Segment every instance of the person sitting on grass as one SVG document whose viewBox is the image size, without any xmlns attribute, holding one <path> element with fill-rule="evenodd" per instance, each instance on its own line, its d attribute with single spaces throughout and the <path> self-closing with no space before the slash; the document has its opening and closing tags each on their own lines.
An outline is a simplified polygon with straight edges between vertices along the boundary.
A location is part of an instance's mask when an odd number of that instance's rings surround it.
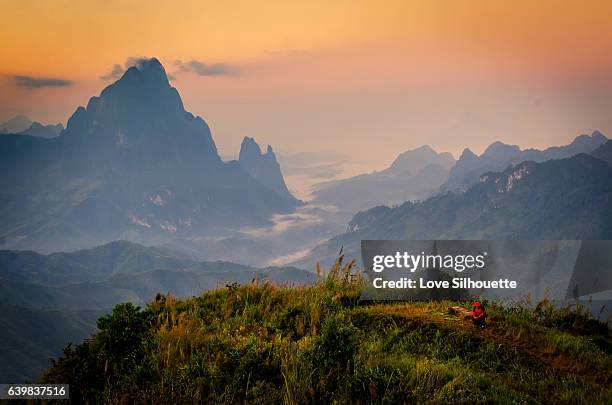
<svg viewBox="0 0 612 405">
<path fill-rule="evenodd" d="M 486 325 L 486 320 L 487 314 L 484 308 L 480 302 L 474 302 L 473 307 L 472 318 L 473 322 L 477 327 L 484 328 Z"/>
</svg>

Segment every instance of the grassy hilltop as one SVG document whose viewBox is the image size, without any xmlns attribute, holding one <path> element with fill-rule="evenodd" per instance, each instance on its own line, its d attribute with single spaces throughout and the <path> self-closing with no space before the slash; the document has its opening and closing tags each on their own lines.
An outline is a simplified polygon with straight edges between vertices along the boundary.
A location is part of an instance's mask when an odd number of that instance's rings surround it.
<svg viewBox="0 0 612 405">
<path fill-rule="evenodd" d="M 343 265 L 340 259 L 326 278 L 311 286 L 293 287 L 268 284 L 230 285 L 184 301 L 161 295 L 142 310 L 128 304 L 117 305 L 112 314 L 99 319 L 97 334 L 76 347 L 69 347 L 42 379 L 49 383 L 70 383 L 72 401 L 76 403 L 231 403 L 445 403 L 612 403 L 612 334 L 608 326 L 578 312 L 554 309 L 544 301 L 533 310 L 521 307 L 503 308 L 490 303 L 487 308 L 491 319 L 486 330 L 477 329 L 467 320 L 447 314 L 450 305 L 470 305 L 465 302 L 366 303 L 359 301 L 360 283 L 350 277 L 352 264 Z"/>
</svg>

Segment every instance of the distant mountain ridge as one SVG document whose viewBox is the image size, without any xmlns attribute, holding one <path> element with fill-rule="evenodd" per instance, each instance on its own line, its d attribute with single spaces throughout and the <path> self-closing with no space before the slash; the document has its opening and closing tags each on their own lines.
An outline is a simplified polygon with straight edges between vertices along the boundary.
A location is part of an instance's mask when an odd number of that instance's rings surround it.
<svg viewBox="0 0 612 405">
<path fill-rule="evenodd" d="M 75 310 L 80 309 L 99 309 L 108 308 L 124 300 L 136 301 L 142 303 L 153 298 L 156 293 L 171 291 L 178 296 L 189 294 L 198 294 L 202 291 L 214 287 L 222 281 L 250 282 L 254 278 L 279 282 L 307 283 L 313 280 L 313 273 L 292 267 L 275 267 L 259 268 L 221 261 L 213 262 L 194 260 L 168 248 L 148 247 L 126 241 L 116 241 L 104 245 L 78 251 L 45 255 L 27 251 L 0 250 L 0 303 L 38 308 Z"/>
<path fill-rule="evenodd" d="M 407 202 L 397 207 L 380 206 L 356 214 L 350 222 L 346 233 L 334 237 L 313 250 L 307 258 L 294 262 L 299 266 L 307 267 L 315 261 L 322 261 L 325 265 L 334 258 L 341 247 L 349 257 L 359 257 L 359 241 L 364 240 L 378 240 L 495 239 L 612 239 L 612 168 L 603 161 L 588 154 L 579 154 L 570 158 L 540 162 L 526 161 L 499 172 L 488 172 L 481 175 L 478 182 L 463 193 L 448 193 L 439 195 L 417 203 Z"/>
<path fill-rule="evenodd" d="M 57 138 L 47 139 L 10 135 L 0 136 L 0 238 L 8 248 L 31 249 L 46 252 L 87 247 L 118 239 L 127 239 L 148 243 L 161 243 L 177 236 L 214 234 L 216 229 L 266 225 L 273 214 L 291 212 L 299 203 L 296 199 L 282 197 L 254 177 L 238 162 L 223 162 L 219 156 L 209 128 L 204 120 L 186 111 L 177 90 L 171 86 L 161 63 L 155 58 L 141 61 L 129 68 L 119 80 L 104 89 L 98 97 L 92 97 L 86 107 L 78 107 L 69 120 L 66 128 Z"/>
<path fill-rule="evenodd" d="M 61 252 L 45 255 L 30 251 L 0 250 L 0 278 L 11 281 L 34 283 L 49 286 L 66 284 L 71 283 L 99 281 L 118 273 L 125 273 L 140 272 L 144 269 L 165 268 L 173 269 L 195 267 L 197 262 L 171 249 L 155 247 L 146 247 L 129 241 L 115 241 L 103 245 L 71 252 Z"/>
<path fill-rule="evenodd" d="M 20 134 L 29 135 L 36 137 L 45 138 L 52 138 L 57 136 L 64 130 L 64 126 L 61 123 L 53 125 L 53 124 L 44 125 L 37 122 L 33 122 L 30 127 L 20 132 Z"/>
<path fill-rule="evenodd" d="M 594 131 L 591 135 L 581 135 L 577 137 L 568 145 L 550 147 L 544 150 L 530 149 L 521 150 L 517 145 L 508 145 L 498 141 L 493 143 L 479 156 L 473 153 L 469 148 L 465 149 L 460 157 L 450 171 L 448 180 L 440 187 L 441 191 L 464 191 L 477 182 L 481 174 L 488 171 L 499 171 L 523 161 L 543 162 L 547 160 L 567 158 L 582 153 L 590 153 L 607 141 L 606 137 L 598 131 Z"/>
<path fill-rule="evenodd" d="M 22 115 L 18 115 L 5 122 L 0 124 L 0 134 L 16 134 L 29 135 L 44 138 L 50 138 L 58 136 L 64 128 L 61 123 L 55 125 L 51 124 L 45 125 L 38 122 L 34 122 L 29 118 Z"/>
<path fill-rule="evenodd" d="M 5 134 L 9 134 L 18 133 L 23 131 L 30 127 L 34 123 L 29 117 L 20 114 L 6 121 L 7 122 L 0 123 L 0 133 Z"/>
<path fill-rule="evenodd" d="M 347 179 L 331 181 L 320 184 L 313 193 L 314 198 L 313 202 L 317 204 L 329 204 L 334 205 L 352 214 L 382 204 L 388 205 L 401 203 L 408 200 L 418 200 L 426 198 L 437 192 L 438 188 L 446 180 L 450 167 L 455 163 L 454 159 L 450 153 L 438 153 L 426 145 L 415 149 L 404 152 L 397 156 L 390 166 L 382 171 L 355 176 Z"/>
</svg>

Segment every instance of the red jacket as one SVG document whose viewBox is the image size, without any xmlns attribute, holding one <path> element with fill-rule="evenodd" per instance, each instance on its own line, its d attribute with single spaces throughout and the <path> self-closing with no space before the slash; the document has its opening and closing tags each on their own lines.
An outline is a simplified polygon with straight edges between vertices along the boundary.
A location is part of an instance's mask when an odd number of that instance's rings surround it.
<svg viewBox="0 0 612 405">
<path fill-rule="evenodd" d="M 486 318 L 486 311 L 481 307 L 475 307 L 473 311 L 473 318 L 475 319 Z"/>
</svg>

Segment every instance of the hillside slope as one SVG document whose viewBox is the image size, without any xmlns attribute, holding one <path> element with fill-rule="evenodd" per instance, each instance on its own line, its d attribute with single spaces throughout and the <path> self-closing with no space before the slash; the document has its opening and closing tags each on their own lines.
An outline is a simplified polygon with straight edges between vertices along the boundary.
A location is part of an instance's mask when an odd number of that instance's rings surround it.
<svg viewBox="0 0 612 405">
<path fill-rule="evenodd" d="M 337 263 L 326 280 L 310 287 L 282 288 L 267 284 L 253 284 L 216 290 L 188 300 L 159 297 L 142 311 L 129 305 L 116 306 L 112 315 L 98 320 L 99 333 L 93 338 L 66 352 L 44 376 L 45 383 L 70 382 L 72 402 L 107 403 L 126 401 L 166 403 L 404 403 L 577 403 L 605 404 L 612 402 L 612 335 L 608 327 L 577 312 L 553 309 L 544 302 L 534 310 L 519 307 L 505 308 L 488 304 L 490 319 L 487 329 L 475 328 L 470 321 L 449 314 L 447 309 L 453 302 L 378 303 L 359 302 L 359 281 L 350 281 L 351 264 L 343 268 Z"/>
<path fill-rule="evenodd" d="M 294 284 L 306 284 L 314 282 L 315 274 L 292 267 L 257 268 L 226 262 L 201 262 L 186 258 L 169 249 L 149 247 L 123 241 L 119 241 L 90 249 L 73 252 L 42 255 L 33 252 L 11 251 L 0 251 L 0 359 L 0 382 L 35 380 L 49 363 L 49 357 L 58 356 L 65 345 L 82 339 L 93 331 L 96 318 L 122 301 L 142 306 L 160 293 L 180 297 L 190 297 L 203 291 L 235 283 L 249 283 L 255 280 Z"/>
</svg>

